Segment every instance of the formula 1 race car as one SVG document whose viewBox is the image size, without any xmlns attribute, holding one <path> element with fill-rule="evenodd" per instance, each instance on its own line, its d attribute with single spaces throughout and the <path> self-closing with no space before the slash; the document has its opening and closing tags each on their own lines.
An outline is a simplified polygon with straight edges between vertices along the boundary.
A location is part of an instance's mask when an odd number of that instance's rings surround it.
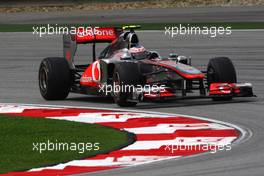
<svg viewBox="0 0 264 176">
<path fill-rule="evenodd" d="M 133 106 L 141 101 L 152 100 L 164 100 L 182 98 L 211 98 L 214 100 L 230 100 L 234 97 L 249 97 L 254 96 L 251 83 L 237 83 L 237 78 L 235 69 L 230 59 L 226 57 L 219 57 L 210 59 L 206 71 L 201 71 L 191 66 L 191 59 L 177 54 L 171 54 L 165 58 L 161 57 L 158 52 L 147 50 L 140 44 L 139 39 L 134 30 L 140 26 L 126 26 L 122 28 L 114 27 L 97 27 L 86 30 L 79 30 L 74 34 L 63 34 L 63 47 L 64 57 L 50 57 L 46 58 L 41 62 L 39 70 L 39 86 L 41 94 L 46 100 L 62 100 L 66 98 L 70 92 L 93 95 L 99 95 L 109 97 L 113 97 L 114 101 L 120 106 Z M 92 63 L 84 65 L 78 65 L 74 63 L 74 58 L 78 44 L 90 44 L 93 46 L 93 59 Z M 107 43 L 111 43 L 96 57 L 95 43 Z"/>
</svg>

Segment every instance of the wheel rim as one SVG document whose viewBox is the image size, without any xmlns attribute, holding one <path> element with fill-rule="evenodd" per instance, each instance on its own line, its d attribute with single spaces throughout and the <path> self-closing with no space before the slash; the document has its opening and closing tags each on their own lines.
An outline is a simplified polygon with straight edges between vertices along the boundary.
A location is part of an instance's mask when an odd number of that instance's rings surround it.
<svg viewBox="0 0 264 176">
<path fill-rule="evenodd" d="M 212 67 L 209 67 L 208 70 L 208 74 L 212 75 L 212 73 L 213 75 L 215 71 L 214 70 Z"/>
<path fill-rule="evenodd" d="M 48 81 L 48 77 L 46 69 L 42 67 L 40 71 L 39 80 L 40 87 L 41 91 L 46 92 L 47 91 Z"/>
<path fill-rule="evenodd" d="M 207 70 L 207 79 L 209 84 L 213 81 L 215 80 L 215 69 L 214 71 L 213 67 L 209 67 Z"/>
<path fill-rule="evenodd" d="M 113 81 L 114 85 L 113 83 L 114 87 L 113 88 L 113 93 L 114 97 L 119 97 L 120 95 L 120 90 L 118 92 L 116 89 L 118 85 L 120 89 L 120 78 L 118 71 L 117 73 L 116 71 L 114 77 L 115 79 Z"/>
</svg>

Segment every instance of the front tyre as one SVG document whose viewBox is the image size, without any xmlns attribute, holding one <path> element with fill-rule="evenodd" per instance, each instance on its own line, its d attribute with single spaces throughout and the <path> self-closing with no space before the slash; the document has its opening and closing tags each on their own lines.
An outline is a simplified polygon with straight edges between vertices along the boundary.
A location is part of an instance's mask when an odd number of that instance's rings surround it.
<svg viewBox="0 0 264 176">
<path fill-rule="evenodd" d="M 135 101 L 131 101 L 133 94 L 133 86 L 135 89 L 135 86 L 139 85 L 140 76 L 137 64 L 128 62 L 124 62 L 126 63 L 117 64 L 115 67 L 113 74 L 113 95 L 115 103 L 119 105 L 119 106 L 126 107 L 134 106 L 138 103 Z"/>
<path fill-rule="evenodd" d="M 61 100 L 66 99 L 68 95 L 70 90 L 71 80 L 71 74 L 70 69 L 68 63 L 64 58 L 55 57 L 53 58 L 47 58 L 43 59 L 40 65 L 38 79 L 39 77 L 39 86 L 40 92 L 43 98 L 47 100 Z"/>
<path fill-rule="evenodd" d="M 232 62 L 229 58 L 225 57 L 217 57 L 210 59 L 210 60 L 207 67 L 207 79 L 208 85 L 210 88 L 210 84 L 213 83 L 236 83 L 237 81 L 236 71 L 234 66 Z M 227 96 L 229 97 L 215 97 L 212 99 L 216 101 L 231 100 L 232 98 L 232 96 Z"/>
</svg>

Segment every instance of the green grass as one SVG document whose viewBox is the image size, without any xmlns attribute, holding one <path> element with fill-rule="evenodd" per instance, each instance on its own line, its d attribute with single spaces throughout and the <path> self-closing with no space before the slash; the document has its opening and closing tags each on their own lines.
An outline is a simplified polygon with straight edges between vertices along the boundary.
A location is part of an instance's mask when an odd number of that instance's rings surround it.
<svg viewBox="0 0 264 176">
<path fill-rule="evenodd" d="M 15 171 L 21 171 L 39 167 L 48 166 L 76 159 L 81 159 L 101 153 L 105 153 L 125 146 L 134 141 L 132 137 L 125 132 L 122 132 L 118 130 L 94 124 L 88 124 L 59 120 L 41 118 L 21 117 L 10 117 L 0 115 L 0 173 L 5 173 Z M 66 151 L 66 145 L 64 152 L 62 149 L 53 151 L 41 151 L 33 150 L 33 144 L 49 141 L 55 143 L 67 143 L 73 151 Z M 95 151 L 96 147 L 94 145 L 92 150 L 83 150 L 83 143 L 99 143 L 99 150 Z M 77 146 L 76 151 L 74 147 L 75 145 L 79 145 L 79 151 Z"/>
<path fill-rule="evenodd" d="M 218 27 L 221 26 L 226 27 L 231 26 L 233 30 L 234 29 L 264 29 L 264 22 L 234 22 L 230 23 L 182 23 L 180 24 L 187 26 L 185 25 L 189 24 L 189 26 L 198 26 L 200 27 L 205 26 L 209 27 L 214 26 Z M 0 24 L 0 32 L 33 32 L 32 26 L 33 27 L 39 26 L 47 26 L 47 24 Z M 164 30 L 165 26 L 169 27 L 170 26 L 179 26 L 180 23 L 134 23 L 141 25 L 143 31 L 144 30 Z M 118 27 L 123 26 L 128 24 L 121 24 L 103 23 L 99 23 L 97 24 L 71 24 L 73 25 L 67 24 L 60 24 L 57 26 L 120 26 Z M 54 26 L 56 25 L 51 25 Z"/>
</svg>

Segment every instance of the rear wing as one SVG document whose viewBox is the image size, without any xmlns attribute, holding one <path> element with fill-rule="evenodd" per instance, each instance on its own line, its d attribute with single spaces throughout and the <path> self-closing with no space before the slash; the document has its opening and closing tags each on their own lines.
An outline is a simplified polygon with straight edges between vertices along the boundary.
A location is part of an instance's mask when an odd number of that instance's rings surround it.
<svg viewBox="0 0 264 176">
<path fill-rule="evenodd" d="M 119 31 L 117 28 L 109 27 L 96 27 L 94 28 L 88 28 L 84 29 L 82 28 L 78 28 L 75 37 L 77 43 L 92 43 L 107 42 L 111 42 L 118 38 L 120 29 Z"/>
<path fill-rule="evenodd" d="M 63 37 L 63 54 L 66 59 L 69 63 L 70 68 L 73 69 L 75 68 L 74 63 L 74 57 L 77 49 L 77 45 L 79 44 L 83 44 L 92 43 L 93 45 L 93 59 L 94 61 L 96 57 L 95 48 L 95 44 L 98 43 L 110 43 L 117 39 L 119 36 L 123 31 L 122 29 L 114 27 L 93 27 L 95 28 L 90 27 L 84 28 L 85 27 L 81 27 L 77 28 L 74 34 L 64 34 Z"/>
</svg>

